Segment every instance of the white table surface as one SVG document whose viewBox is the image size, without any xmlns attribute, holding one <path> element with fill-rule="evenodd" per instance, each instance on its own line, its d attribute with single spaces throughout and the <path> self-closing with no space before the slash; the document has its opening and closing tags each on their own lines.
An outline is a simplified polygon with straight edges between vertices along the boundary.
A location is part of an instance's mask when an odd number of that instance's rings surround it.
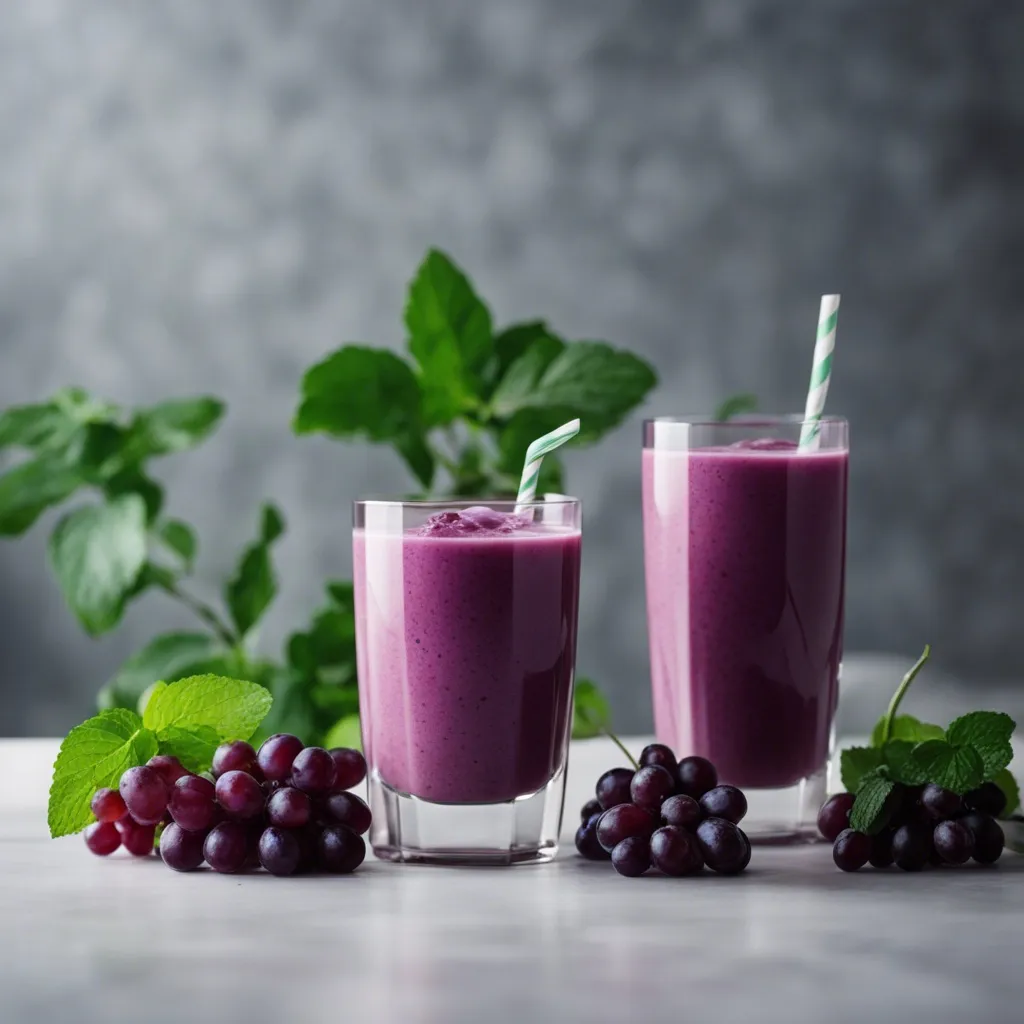
<svg viewBox="0 0 1024 1024">
<path fill-rule="evenodd" d="M 583 862 L 569 842 L 552 865 L 478 869 L 390 865 L 370 859 L 354 876 L 277 879 L 263 873 L 241 876 L 172 873 L 157 860 L 91 856 L 78 836 L 51 842 L 45 829 L 45 800 L 56 741 L 0 740 L 0 1022 L 21 1022 L 283 1024 L 306 1022 L 548 1022 L 799 1022 L 864 1024 L 869 1021 L 1017 1021 L 1024 1018 L 1024 857 L 1006 853 L 996 869 L 971 868 L 909 875 L 895 870 L 848 875 L 835 870 L 826 844 L 786 849 L 756 848 L 749 871 L 737 878 L 620 878 L 608 865 Z M 605 740 L 573 744 L 566 818 L 567 839 L 597 774 L 622 760 Z"/>
</svg>

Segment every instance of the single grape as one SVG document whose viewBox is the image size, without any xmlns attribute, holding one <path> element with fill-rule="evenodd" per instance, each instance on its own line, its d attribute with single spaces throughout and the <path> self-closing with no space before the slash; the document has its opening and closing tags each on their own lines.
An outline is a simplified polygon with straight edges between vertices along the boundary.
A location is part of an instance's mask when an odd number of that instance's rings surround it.
<svg viewBox="0 0 1024 1024">
<path fill-rule="evenodd" d="M 742 791 L 731 785 L 721 785 L 713 788 L 705 793 L 700 799 L 700 806 L 706 817 L 717 817 L 738 824 L 746 814 L 748 807 L 746 798 Z"/>
<path fill-rule="evenodd" d="M 178 779 L 191 774 L 180 762 L 178 758 L 171 755 L 156 755 L 147 762 L 147 766 L 159 772 L 169 787 L 173 786 Z"/>
<path fill-rule="evenodd" d="M 704 817 L 703 811 L 699 803 L 691 797 L 684 794 L 676 794 L 665 800 L 660 809 L 662 821 L 667 825 L 682 827 L 693 831 Z"/>
<path fill-rule="evenodd" d="M 633 776 L 630 786 L 630 794 L 633 803 L 655 814 L 659 813 L 663 801 L 674 793 L 676 785 L 674 778 L 667 770 L 657 765 L 648 765 L 639 769 Z"/>
<path fill-rule="evenodd" d="M 306 747 L 298 754 L 293 763 L 291 777 L 291 785 L 307 793 L 324 793 L 329 791 L 335 786 L 336 768 L 332 755 L 325 749 L 318 747 Z"/>
<path fill-rule="evenodd" d="M 855 795 L 851 793 L 840 793 L 831 797 L 822 805 L 817 817 L 817 826 L 823 837 L 830 842 L 834 842 L 842 831 L 849 827 L 849 815 L 855 799 Z"/>
<path fill-rule="evenodd" d="M 1006 806 L 1006 797 L 1004 793 L 996 783 L 990 781 L 964 795 L 964 802 L 969 810 L 977 811 L 997 817 L 1002 814 Z"/>
<path fill-rule="evenodd" d="M 271 825 L 292 829 L 306 825 L 310 820 L 312 808 L 310 799 L 308 795 L 292 787 L 283 787 L 272 794 L 267 802 L 267 816 Z"/>
<path fill-rule="evenodd" d="M 247 827 L 242 822 L 232 821 L 224 821 L 213 828 L 206 837 L 203 846 L 204 858 L 211 868 L 218 873 L 236 873 L 245 866 L 249 851 L 249 836 Z"/>
<path fill-rule="evenodd" d="M 606 810 L 614 806 L 631 802 L 630 785 L 634 774 L 632 770 L 620 767 L 609 770 L 600 777 L 595 788 L 596 797 L 602 809 Z"/>
<path fill-rule="evenodd" d="M 366 778 L 367 766 L 364 755 L 359 751 L 352 748 L 332 748 L 329 752 L 334 761 L 336 773 L 333 788 L 337 790 L 348 790 L 356 786 Z"/>
<path fill-rule="evenodd" d="M 647 745 L 642 751 L 639 758 L 639 766 L 644 767 L 654 765 L 664 768 L 672 777 L 674 782 L 678 785 L 678 762 L 673 751 L 668 746 L 658 743 Z"/>
<path fill-rule="evenodd" d="M 833 858 L 837 867 L 844 871 L 849 872 L 857 871 L 867 863 L 872 851 L 872 838 L 864 833 L 855 830 L 851 828 L 845 828 L 835 840 L 833 848 Z"/>
<path fill-rule="evenodd" d="M 749 840 L 736 824 L 720 818 L 706 818 L 697 828 L 696 835 L 705 864 L 710 868 L 720 874 L 735 874 L 743 870 L 749 861 Z"/>
<path fill-rule="evenodd" d="M 170 790 L 162 775 L 154 769 L 143 765 L 126 770 L 121 777 L 119 785 L 120 793 L 132 817 L 140 824 L 155 825 L 161 821 L 166 811 Z"/>
<path fill-rule="evenodd" d="M 139 824 L 128 815 L 116 823 L 116 827 L 120 835 L 121 843 L 128 852 L 134 856 L 143 857 L 153 853 L 156 826 Z"/>
<path fill-rule="evenodd" d="M 101 788 L 93 796 L 90 804 L 91 810 L 97 820 L 102 823 L 114 823 L 127 814 L 127 806 L 117 789 Z"/>
<path fill-rule="evenodd" d="M 585 803 L 581 809 L 581 821 L 585 822 L 595 815 L 599 815 L 603 809 L 596 798 L 592 798 Z"/>
<path fill-rule="evenodd" d="M 929 783 L 923 787 L 920 799 L 921 804 L 933 820 L 940 821 L 956 817 L 963 809 L 963 801 L 961 797 L 952 791 L 933 783 Z"/>
<path fill-rule="evenodd" d="M 249 819 L 259 814 L 264 809 L 264 796 L 260 783 L 248 773 L 240 770 L 230 770 L 219 776 L 215 787 L 216 799 L 225 812 L 231 817 L 237 819 Z"/>
<path fill-rule="evenodd" d="M 892 825 L 921 825 L 926 826 L 930 829 L 934 823 L 931 813 L 922 803 L 923 786 L 897 786 L 894 792 L 900 796 L 890 820 Z"/>
<path fill-rule="evenodd" d="M 972 811 L 959 820 L 974 836 L 973 858 L 978 864 L 994 864 L 1002 854 L 1005 838 L 1002 828 L 990 815 L 979 811 Z"/>
<path fill-rule="evenodd" d="M 619 874 L 629 877 L 637 877 L 642 875 L 651 867 L 651 858 L 650 839 L 646 836 L 632 836 L 623 840 L 615 846 L 611 853 L 612 865 Z"/>
<path fill-rule="evenodd" d="M 255 777 L 260 781 L 264 780 L 262 770 L 259 766 L 256 752 L 250 744 L 241 740 L 236 740 L 219 745 L 213 756 L 211 770 L 215 780 L 230 771 L 242 771 Z"/>
<path fill-rule="evenodd" d="M 872 867 L 880 869 L 887 868 L 893 864 L 892 841 L 894 832 L 893 828 L 886 828 L 872 837 L 872 846 L 869 861 Z"/>
<path fill-rule="evenodd" d="M 303 741 L 291 734 L 279 733 L 268 737 L 259 748 L 257 761 L 267 780 L 276 781 L 284 781 L 289 778 L 295 757 L 304 747 Z"/>
<path fill-rule="evenodd" d="M 666 875 L 681 876 L 699 873 L 703 869 L 704 861 L 699 845 L 694 835 L 682 827 L 669 825 L 656 830 L 650 838 L 650 854 L 654 867 Z"/>
<path fill-rule="evenodd" d="M 703 757 L 692 755 L 680 760 L 677 767 L 679 780 L 678 791 L 697 800 L 718 783 L 717 771 L 712 763 Z"/>
<path fill-rule="evenodd" d="M 934 827 L 933 838 L 934 849 L 943 862 L 948 864 L 959 865 L 970 859 L 974 852 L 975 840 L 973 832 L 960 821 L 942 821 Z"/>
<path fill-rule="evenodd" d="M 84 837 L 87 848 L 94 854 L 98 856 L 107 856 L 114 852 L 121 844 L 121 836 L 119 831 L 113 823 L 107 822 L 96 822 L 86 827 L 84 831 Z"/>
<path fill-rule="evenodd" d="M 921 824 L 915 823 L 901 826 L 894 831 L 892 842 L 892 853 L 895 864 L 904 871 L 921 871 L 929 862 L 932 851 L 932 830 Z"/>
<path fill-rule="evenodd" d="M 365 843 L 361 836 L 357 835 L 345 826 L 338 825 L 325 828 L 320 836 L 319 845 L 319 862 L 324 871 L 335 874 L 346 874 L 355 871 L 364 860 L 366 851 Z"/>
<path fill-rule="evenodd" d="M 646 811 L 635 805 L 629 803 L 617 805 L 602 813 L 597 825 L 597 835 L 600 845 L 609 852 L 625 839 L 634 836 L 649 837 L 658 825 L 656 819 Z"/>
<path fill-rule="evenodd" d="M 372 822 L 372 815 L 369 807 L 360 797 L 355 794 L 347 792 L 339 792 L 329 795 L 324 803 L 324 808 L 328 817 L 335 823 L 346 826 L 358 835 L 365 833 L 369 828 Z"/>
<path fill-rule="evenodd" d="M 277 876 L 286 876 L 294 874 L 298 867 L 301 856 L 301 850 L 297 838 L 287 830 L 272 826 L 264 831 L 260 838 L 258 848 L 260 864 L 269 872 Z"/>
<path fill-rule="evenodd" d="M 604 861 L 610 859 L 610 853 L 601 846 L 597 838 L 597 824 L 600 818 L 600 812 L 581 823 L 575 835 L 575 842 L 576 848 L 580 855 L 589 860 Z"/>
<path fill-rule="evenodd" d="M 185 872 L 194 870 L 200 866 L 204 859 L 204 836 L 200 833 L 188 831 L 173 823 L 166 826 L 160 838 L 160 854 L 165 864 L 177 871 Z"/>
<path fill-rule="evenodd" d="M 187 775 L 178 779 L 172 788 L 168 805 L 169 812 L 175 823 L 188 831 L 205 832 L 214 824 L 217 811 L 215 786 L 207 780 L 197 776 Z"/>
</svg>

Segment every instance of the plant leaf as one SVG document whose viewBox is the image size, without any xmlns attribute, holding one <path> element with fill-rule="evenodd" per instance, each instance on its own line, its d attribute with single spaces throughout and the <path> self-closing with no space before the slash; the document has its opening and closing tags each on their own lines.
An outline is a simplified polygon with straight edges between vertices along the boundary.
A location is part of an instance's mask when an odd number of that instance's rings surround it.
<svg viewBox="0 0 1024 1024">
<path fill-rule="evenodd" d="M 145 502 L 147 522 L 154 522 L 162 510 L 164 496 L 162 487 L 136 467 L 131 467 L 118 473 L 106 481 L 103 486 L 104 495 L 109 499 L 116 498 L 126 494 L 138 494 Z"/>
<path fill-rule="evenodd" d="M 602 734 L 610 725 L 610 707 L 607 700 L 593 681 L 587 678 L 576 679 L 574 690 L 574 699 L 572 733 L 574 739 L 590 738 Z"/>
<path fill-rule="evenodd" d="M 533 343 L 509 366 L 495 389 L 490 405 L 492 415 L 500 419 L 505 419 L 521 408 L 530 406 L 533 394 L 545 372 L 551 364 L 564 350 L 565 344 L 555 336 L 545 333 L 534 339 Z"/>
<path fill-rule="evenodd" d="M 80 426 L 79 422 L 64 409 L 52 402 L 11 407 L 0 414 L 0 450 L 9 447 L 22 447 L 38 453 L 44 452 L 63 451 L 70 443 Z"/>
<path fill-rule="evenodd" d="M 871 835 L 877 834 L 885 826 L 894 808 L 894 797 L 897 793 L 894 783 L 883 775 L 881 769 L 876 769 L 863 777 L 850 814 L 850 826 L 858 831 Z"/>
<path fill-rule="evenodd" d="M 269 553 L 270 545 L 279 538 L 283 529 L 283 520 L 275 508 L 269 504 L 264 506 L 261 515 L 261 533 L 258 541 L 245 550 L 235 575 L 225 586 L 225 599 L 233 621 L 240 635 L 244 637 L 259 620 L 276 595 L 277 583 Z"/>
<path fill-rule="evenodd" d="M 219 643 L 209 634 L 197 632 L 176 632 L 157 636 L 123 663 L 117 673 L 101 690 L 100 699 L 108 707 L 136 707 L 143 692 L 156 681 L 173 682 L 183 677 L 197 674 L 208 668 L 210 661 L 221 652 Z"/>
<path fill-rule="evenodd" d="M 341 718 L 326 734 L 323 744 L 327 749 L 342 747 L 359 750 L 363 750 L 359 714 L 350 714 Z"/>
<path fill-rule="evenodd" d="M 160 730 L 158 737 L 160 753 L 176 756 L 187 770 L 197 773 L 210 770 L 213 754 L 221 742 L 220 738 L 216 730 L 210 726 L 201 725 L 188 728 L 177 726 L 168 726 Z"/>
<path fill-rule="evenodd" d="M 909 740 L 891 740 L 885 745 L 883 761 L 888 767 L 889 777 L 895 781 L 903 784 L 912 786 L 921 785 L 928 781 L 926 774 L 914 757 L 915 743 Z"/>
<path fill-rule="evenodd" d="M 1003 818 L 1015 813 L 1020 805 L 1020 789 L 1015 777 L 1007 768 L 1002 768 L 995 776 L 992 781 L 1001 789 L 1006 797 L 1006 805 L 1002 813 Z"/>
<path fill-rule="evenodd" d="M 845 790 L 852 793 L 856 793 L 864 777 L 882 764 L 882 756 L 881 751 L 867 747 L 850 747 L 842 751 L 840 756 L 841 774 L 841 780 Z"/>
<path fill-rule="evenodd" d="M 78 471 L 53 457 L 42 456 L 16 466 L 0 477 L 0 536 L 20 535 L 30 528 L 42 512 L 50 506 L 61 504 L 85 482 Z"/>
<path fill-rule="evenodd" d="M 410 284 L 404 319 L 409 334 L 409 349 L 419 365 L 424 418 L 428 425 L 443 425 L 449 423 L 461 412 L 475 404 L 481 385 L 478 374 L 492 349 L 492 325 L 489 311 L 474 291 L 466 276 L 446 254 L 431 248 Z"/>
<path fill-rule="evenodd" d="M 1013 758 L 1013 752 L 1010 740 L 1016 725 L 1015 721 L 1005 713 L 986 711 L 976 711 L 958 718 L 951 723 L 946 733 L 949 742 L 956 746 L 970 745 L 980 756 L 983 763 L 984 779 L 991 780 L 1003 769 L 1007 767 Z"/>
<path fill-rule="evenodd" d="M 78 832 L 92 821 L 90 803 L 95 790 L 102 787 L 116 787 L 124 771 L 131 767 L 143 764 L 157 752 L 157 741 L 152 732 L 145 728 L 138 715 L 126 709 L 115 709 L 103 712 L 74 728 L 63 741 L 55 763 L 48 805 L 48 825 L 53 838 Z"/>
<path fill-rule="evenodd" d="M 302 400 L 292 425 L 297 434 L 320 432 L 343 438 L 362 436 L 371 441 L 393 443 L 423 487 L 429 487 L 434 474 L 434 457 L 426 442 L 420 386 L 410 365 L 388 350 L 350 345 L 338 350 L 306 372 L 302 382 Z"/>
<path fill-rule="evenodd" d="M 913 757 L 922 772 L 926 780 L 961 794 L 977 787 L 984 781 L 985 773 L 983 759 L 971 745 L 955 745 L 943 740 L 934 739 L 919 744 L 914 748 Z"/>
<path fill-rule="evenodd" d="M 717 408 L 714 414 L 714 420 L 721 422 L 726 422 L 739 415 L 756 411 L 758 404 L 757 397 L 749 392 L 731 396 L 723 401 Z"/>
<path fill-rule="evenodd" d="M 216 428 L 225 410 L 224 404 L 211 396 L 172 400 L 137 410 L 129 427 L 124 446 L 124 459 L 126 464 L 135 464 L 147 458 L 185 451 L 198 445 Z"/>
<path fill-rule="evenodd" d="M 191 571 L 193 566 L 198 544 L 195 533 L 190 525 L 180 520 L 168 520 L 161 525 L 158 531 L 158 535 L 164 544 L 181 559 L 187 571 Z"/>
<path fill-rule="evenodd" d="M 95 636 L 112 628 L 120 619 L 126 598 L 132 590 L 146 559 L 146 517 L 144 501 L 137 495 L 129 494 L 104 504 L 84 507 L 65 516 L 57 525 L 50 539 L 50 556 L 66 601 L 88 633 Z"/>
<path fill-rule="evenodd" d="M 945 739 L 946 732 L 939 726 L 922 722 L 910 715 L 898 715 L 893 719 L 890 740 L 904 740 L 916 743 L 932 739 Z M 876 724 L 872 732 L 871 739 L 872 746 L 881 747 L 885 720 L 883 716 Z"/>
<path fill-rule="evenodd" d="M 272 707 L 271 693 L 262 686 L 252 682 L 215 675 L 199 675 L 177 681 L 154 693 L 145 711 L 144 725 L 159 735 L 172 726 L 193 731 L 206 726 L 215 731 L 221 742 L 239 739 L 248 740 Z"/>
<path fill-rule="evenodd" d="M 493 350 L 488 369 L 485 375 L 492 389 L 501 381 L 507 370 L 537 339 L 554 336 L 543 321 L 532 321 L 508 326 L 493 337 Z"/>
</svg>

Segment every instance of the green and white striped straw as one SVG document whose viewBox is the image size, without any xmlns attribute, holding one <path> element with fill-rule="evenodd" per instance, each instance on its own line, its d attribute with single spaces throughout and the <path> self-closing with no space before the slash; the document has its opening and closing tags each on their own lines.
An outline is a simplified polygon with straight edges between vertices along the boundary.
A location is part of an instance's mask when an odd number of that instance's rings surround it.
<svg viewBox="0 0 1024 1024">
<path fill-rule="evenodd" d="M 517 497 L 517 506 L 531 503 L 535 500 L 538 480 L 543 457 L 555 450 L 577 435 L 580 430 L 580 419 L 574 419 L 533 441 L 527 449 L 523 471 Z"/>
<path fill-rule="evenodd" d="M 812 369 L 799 445 L 800 450 L 813 450 L 818 447 L 823 411 L 830 381 L 840 295 L 822 295 Z"/>
</svg>

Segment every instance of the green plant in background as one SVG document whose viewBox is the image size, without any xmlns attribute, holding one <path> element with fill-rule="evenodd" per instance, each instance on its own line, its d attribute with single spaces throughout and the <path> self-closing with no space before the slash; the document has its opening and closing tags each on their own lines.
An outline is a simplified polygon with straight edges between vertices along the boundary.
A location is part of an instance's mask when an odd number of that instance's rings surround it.
<svg viewBox="0 0 1024 1024">
<path fill-rule="evenodd" d="M 271 551 L 286 528 L 280 513 L 269 503 L 261 510 L 256 537 L 243 550 L 215 605 L 197 594 L 191 578 L 198 550 L 196 532 L 188 523 L 163 515 L 163 490 L 150 474 L 151 460 L 193 449 L 214 431 L 225 409 L 216 398 L 187 399 L 127 410 L 69 388 L 43 403 L 10 408 L 0 416 L 0 449 L 20 449 L 26 456 L 0 477 L 0 535 L 15 536 L 27 531 L 45 509 L 85 497 L 57 522 L 50 539 L 50 559 L 67 603 L 89 635 L 97 636 L 117 627 L 128 603 L 153 589 L 188 609 L 198 621 L 196 630 L 160 634 L 133 655 L 99 691 L 100 708 L 137 708 L 156 683 L 206 673 L 249 679 L 268 687 L 275 699 L 262 732 L 291 731 L 308 741 L 349 746 L 358 735 L 353 596 L 350 582 L 328 581 L 324 604 L 306 628 L 291 634 L 279 660 L 255 654 L 256 629 L 278 592 Z M 362 345 L 344 345 L 304 375 L 294 431 L 388 444 L 402 457 L 424 495 L 469 497 L 514 495 L 528 442 L 572 417 L 582 419 L 581 442 L 591 444 L 622 421 L 657 382 L 653 369 L 638 357 L 599 341 L 563 339 L 540 319 L 495 329 L 490 311 L 449 257 L 432 249 L 410 284 L 404 318 L 407 356 Z M 592 681 L 579 680 L 575 735 L 592 735 L 608 725 L 608 705 Z M 561 460 L 553 455 L 544 460 L 540 492 L 565 490 Z"/>
</svg>

